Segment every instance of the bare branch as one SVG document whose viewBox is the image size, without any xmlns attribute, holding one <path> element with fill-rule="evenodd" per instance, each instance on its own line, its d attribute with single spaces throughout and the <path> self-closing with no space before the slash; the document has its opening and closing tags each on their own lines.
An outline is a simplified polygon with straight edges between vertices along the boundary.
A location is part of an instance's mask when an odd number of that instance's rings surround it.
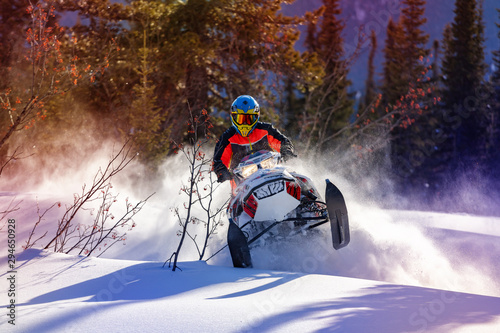
<svg viewBox="0 0 500 333">
<path fill-rule="evenodd" d="M 25 246 L 24 245 L 24 249 L 27 249 L 33 247 L 36 243 L 36 242 L 45 237 L 48 232 L 47 231 L 41 236 L 32 242 L 31 240 L 34 235 L 37 228 L 40 223 L 43 219 L 43 218 L 46 214 L 48 212 L 56 206 L 60 206 L 60 203 L 57 202 L 53 204 L 48 208 L 41 214 L 40 213 L 40 209 L 38 201 L 38 199 L 36 203 L 37 209 L 38 220 L 35 223 L 31 231 Z"/>
<path fill-rule="evenodd" d="M 59 223 L 59 227 L 51 241 L 44 247 L 47 249 L 54 245 L 54 251 L 58 252 L 62 252 L 66 243 L 66 239 L 69 230 L 75 217 L 85 204 L 99 198 L 95 196 L 101 191 L 104 191 L 109 185 L 110 180 L 132 162 L 137 155 L 131 153 L 132 149 L 131 141 L 129 140 L 122 145 L 118 152 L 113 156 L 111 158 L 104 170 L 100 169 L 98 171 L 95 175 L 91 186 L 86 191 L 86 185 L 82 185 L 82 192 L 81 196 L 75 195 L 73 204 L 69 206 Z"/>
<path fill-rule="evenodd" d="M 20 209 L 19 207 L 22 202 L 22 200 L 15 203 L 14 202 L 16 199 L 16 197 L 13 197 L 8 206 L 5 210 L 0 212 L 0 222 L 7 218 L 10 215 L 14 212 L 18 211 Z M 5 220 L 5 221 L 0 227 L 0 231 L 2 230 L 7 223 L 7 220 Z"/>
<path fill-rule="evenodd" d="M 169 260 L 173 259 L 173 272 L 177 267 L 177 262 L 179 254 L 186 236 L 193 242 L 198 252 L 200 260 L 203 260 L 210 236 L 215 232 L 215 228 L 221 223 L 220 219 L 214 223 L 215 217 L 219 215 L 223 210 L 223 208 L 216 209 L 215 213 L 212 212 L 213 196 L 214 190 L 219 187 L 215 185 L 216 181 L 213 178 L 211 171 L 212 160 L 207 157 L 203 150 L 204 145 L 210 142 L 208 134 L 208 129 L 212 127 L 207 112 L 203 109 L 200 116 L 194 116 L 190 108 L 190 113 L 189 132 L 192 136 L 188 147 L 177 145 L 178 150 L 182 152 L 189 164 L 188 186 L 182 186 L 181 191 L 188 196 L 188 202 L 184 203 L 184 207 L 186 210 L 186 217 L 182 218 L 178 208 L 175 208 L 175 212 L 182 230 L 178 233 L 181 237 L 179 244 L 176 250 Z M 193 234 L 187 227 L 193 223 L 203 223 L 205 227 L 205 234 L 201 242 L 198 239 L 197 234 Z M 193 207 L 200 206 L 205 213 L 206 221 L 193 215 Z M 200 137 L 198 133 L 204 130 L 204 135 Z"/>
</svg>

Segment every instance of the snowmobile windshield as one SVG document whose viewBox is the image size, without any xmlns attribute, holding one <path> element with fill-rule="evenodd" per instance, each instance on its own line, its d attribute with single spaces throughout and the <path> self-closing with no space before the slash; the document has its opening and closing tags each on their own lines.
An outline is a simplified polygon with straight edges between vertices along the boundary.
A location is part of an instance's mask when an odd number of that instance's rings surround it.
<svg viewBox="0 0 500 333">
<path fill-rule="evenodd" d="M 260 151 L 246 157 L 242 161 L 234 171 L 237 174 L 244 178 L 246 178 L 250 176 L 260 169 L 270 169 L 275 167 L 279 162 L 280 154 L 276 152 L 267 151 L 263 150 L 265 151 Z"/>
<path fill-rule="evenodd" d="M 267 159 L 260 162 L 260 164 L 261 168 L 265 169 L 269 169 L 272 168 L 277 165 L 278 161 L 273 157 L 271 157 Z"/>
</svg>

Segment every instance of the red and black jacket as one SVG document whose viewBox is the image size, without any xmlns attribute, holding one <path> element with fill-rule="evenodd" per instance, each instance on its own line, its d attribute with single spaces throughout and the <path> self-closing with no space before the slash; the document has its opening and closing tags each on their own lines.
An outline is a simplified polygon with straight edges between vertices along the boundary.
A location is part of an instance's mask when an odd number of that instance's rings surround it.
<svg viewBox="0 0 500 333">
<path fill-rule="evenodd" d="M 230 170 L 238 165 L 242 158 L 254 152 L 261 150 L 267 150 L 280 152 L 284 156 L 293 154 L 293 146 L 289 139 L 281 133 L 269 123 L 258 122 L 250 134 L 246 137 L 241 136 L 233 126 L 226 130 L 220 138 L 216 145 L 213 159 L 214 163 L 213 169 L 218 176 L 225 169 Z"/>
</svg>

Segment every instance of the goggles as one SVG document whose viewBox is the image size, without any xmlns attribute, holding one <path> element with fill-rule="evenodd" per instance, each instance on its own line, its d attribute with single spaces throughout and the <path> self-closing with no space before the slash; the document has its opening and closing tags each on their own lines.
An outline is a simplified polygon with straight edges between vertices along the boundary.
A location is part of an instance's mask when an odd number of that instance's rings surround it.
<svg viewBox="0 0 500 333">
<path fill-rule="evenodd" d="M 259 116 L 258 114 L 243 114 L 233 113 L 232 116 L 234 123 L 238 125 L 252 125 L 258 120 Z"/>
</svg>

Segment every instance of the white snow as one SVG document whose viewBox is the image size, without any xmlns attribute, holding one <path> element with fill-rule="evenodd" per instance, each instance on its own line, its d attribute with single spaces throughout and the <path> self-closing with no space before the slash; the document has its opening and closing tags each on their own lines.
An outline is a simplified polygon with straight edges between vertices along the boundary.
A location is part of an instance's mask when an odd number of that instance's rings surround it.
<svg viewBox="0 0 500 333">
<path fill-rule="evenodd" d="M 500 218 L 466 215 L 381 209 L 366 202 L 344 182 L 337 183 L 345 194 L 350 215 L 351 242 L 346 248 L 336 251 L 332 248 L 328 227 L 320 227 L 317 234 L 299 237 L 289 243 L 274 243 L 252 250 L 255 269 L 233 269 L 227 248 L 207 262 L 198 261 L 194 246 L 189 241 L 181 252 L 179 270 L 173 272 L 162 264 L 176 249 L 179 239 L 176 235 L 177 225 L 172 207 L 181 206 L 185 198 L 178 194 L 181 182 L 185 182 L 186 175 L 179 172 L 167 176 L 159 191 L 136 217 L 137 227 L 128 233 L 126 245 L 116 244 L 100 258 L 61 254 L 35 248 L 24 251 L 20 248 L 28 238 L 33 223 L 38 219 L 36 202 L 42 211 L 59 200 L 63 207 L 55 207 L 44 217 L 39 230 L 51 230 L 72 198 L 52 184 L 49 191 L 42 187 L 30 192 L 0 192 L 0 211 L 5 210 L 11 202 L 21 202 L 17 211 L 11 214 L 16 221 L 17 257 L 15 279 L 15 326 L 9 323 L 9 276 L 6 220 L 2 221 L 0 233 L 0 332 L 324 332 L 500 332 Z M 225 244 L 226 223 L 211 240 L 208 251 L 211 255 Z M 125 193 L 134 201 L 142 195 L 118 184 L 114 188 Z M 320 179 L 313 179 L 322 192 Z M 65 185 L 68 179 L 63 177 L 58 182 Z M 226 199 L 220 196 L 218 204 Z M 220 193 L 229 189 L 223 186 Z"/>
<path fill-rule="evenodd" d="M 27 250 L 19 257 L 18 280 L 18 293 L 15 329 L 3 319 L 2 332 L 251 332 L 316 332 L 320 331 L 357 332 L 456 332 L 497 332 L 500 324 L 500 298 L 494 297 L 336 276 L 214 266 L 201 262 L 184 262 L 180 264 L 182 271 L 173 272 L 162 267 L 162 262 L 132 261 L 80 257 L 49 253 L 37 250 Z"/>
</svg>

